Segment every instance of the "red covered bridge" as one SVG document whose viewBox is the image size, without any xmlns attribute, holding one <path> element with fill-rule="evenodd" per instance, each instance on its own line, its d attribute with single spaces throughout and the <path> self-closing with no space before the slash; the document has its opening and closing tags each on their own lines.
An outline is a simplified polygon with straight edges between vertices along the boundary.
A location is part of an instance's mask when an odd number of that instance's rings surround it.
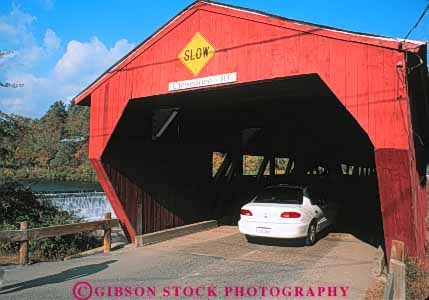
<svg viewBox="0 0 429 300">
<path fill-rule="evenodd" d="M 426 176 L 427 144 L 429 137 L 426 44 L 347 31 L 283 18 L 256 11 L 208 1 L 198 1 L 185 9 L 102 75 L 75 99 L 76 104 L 91 106 L 89 157 L 104 190 L 131 240 L 142 234 L 208 219 L 236 220 L 240 205 L 247 201 L 251 194 L 267 184 L 281 182 L 324 185 L 326 192 L 341 205 L 338 229 L 351 232 L 371 243 L 385 245 L 389 249 L 392 238 L 405 241 L 407 255 L 425 257 Z M 243 171 L 243 155 L 263 157 L 256 174 L 249 174 Z M 216 174 L 212 174 L 212 155 L 215 151 L 224 153 L 224 160 Z M 278 168 L 280 157 L 289 163 L 282 171 Z"/>
</svg>

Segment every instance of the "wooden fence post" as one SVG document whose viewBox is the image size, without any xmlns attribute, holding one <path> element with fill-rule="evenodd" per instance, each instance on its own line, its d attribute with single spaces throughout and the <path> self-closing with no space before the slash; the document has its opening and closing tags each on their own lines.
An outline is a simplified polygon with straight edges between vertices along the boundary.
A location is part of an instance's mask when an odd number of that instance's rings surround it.
<svg viewBox="0 0 429 300">
<path fill-rule="evenodd" d="M 406 288 L 406 279 L 405 264 L 402 262 L 398 261 L 394 259 L 390 259 L 390 267 L 391 273 L 393 276 L 393 300 L 405 300 Z"/>
<path fill-rule="evenodd" d="M 405 256 L 404 243 L 403 241 L 393 240 L 392 239 L 391 255 L 391 259 L 394 259 L 401 262 L 404 262 Z"/>
<path fill-rule="evenodd" d="M 111 248 L 111 229 L 109 224 L 109 227 L 105 229 L 104 230 L 104 253 L 110 252 Z M 106 220 L 110 220 L 111 218 L 111 212 L 107 212 L 105 213 L 104 214 L 104 219 Z"/>
<path fill-rule="evenodd" d="M 391 255 L 389 265 L 389 272 L 392 277 L 392 283 L 390 287 L 391 291 L 391 295 L 393 300 L 405 300 L 406 294 L 406 269 L 404 261 L 405 259 L 405 253 L 404 242 L 395 240 L 392 240 Z"/>
<path fill-rule="evenodd" d="M 393 298 L 393 277 L 392 273 L 388 273 L 390 274 L 387 274 L 387 278 L 386 287 L 384 293 L 384 300 L 392 300 Z"/>
<path fill-rule="evenodd" d="M 24 265 L 28 264 L 28 249 L 29 241 L 27 240 L 20 242 L 19 257 L 19 264 Z M 24 221 L 20 223 L 20 230 L 27 230 L 28 228 L 28 222 L 26 221 Z"/>
</svg>

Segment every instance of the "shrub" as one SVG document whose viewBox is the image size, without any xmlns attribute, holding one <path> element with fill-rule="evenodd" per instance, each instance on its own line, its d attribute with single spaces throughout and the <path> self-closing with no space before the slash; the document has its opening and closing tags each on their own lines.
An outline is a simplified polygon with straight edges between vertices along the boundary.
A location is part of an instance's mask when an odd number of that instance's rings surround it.
<svg viewBox="0 0 429 300">
<path fill-rule="evenodd" d="M 413 300 L 418 300 L 420 299 L 425 300 L 429 298 L 429 264 L 420 262 L 414 259 L 406 259 L 406 299 Z"/>
<path fill-rule="evenodd" d="M 19 229 L 19 223 L 23 221 L 28 221 L 29 228 L 45 227 L 63 224 L 69 224 L 84 221 L 72 212 L 67 212 L 46 203 L 39 202 L 37 198 L 30 189 L 25 189 L 16 182 L 4 182 L 0 184 L 0 230 L 8 230 Z M 66 256 L 81 252 L 101 245 L 101 238 L 97 238 L 93 233 L 82 233 L 70 235 L 61 236 L 35 241 L 30 241 L 30 245 L 29 250 L 31 259 L 42 260 L 50 260 L 61 259 Z M 9 255 L 17 252 L 19 247 L 19 243 L 0 242 L 0 253 Z"/>
</svg>

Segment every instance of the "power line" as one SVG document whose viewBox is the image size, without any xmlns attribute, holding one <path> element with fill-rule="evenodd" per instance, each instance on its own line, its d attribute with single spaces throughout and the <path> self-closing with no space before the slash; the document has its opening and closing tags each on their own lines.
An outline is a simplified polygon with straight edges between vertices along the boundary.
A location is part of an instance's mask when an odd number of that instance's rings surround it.
<svg viewBox="0 0 429 300">
<path fill-rule="evenodd" d="M 424 10 L 414 26 L 411 28 L 407 34 L 404 39 L 406 40 L 411 34 L 419 25 L 422 20 L 429 9 L 429 0 Z"/>
</svg>

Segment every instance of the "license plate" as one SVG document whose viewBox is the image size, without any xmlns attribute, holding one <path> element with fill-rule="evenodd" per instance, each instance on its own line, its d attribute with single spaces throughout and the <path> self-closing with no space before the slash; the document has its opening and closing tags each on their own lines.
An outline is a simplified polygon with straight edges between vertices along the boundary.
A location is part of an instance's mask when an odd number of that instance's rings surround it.
<svg viewBox="0 0 429 300">
<path fill-rule="evenodd" d="M 270 233 L 271 229 L 272 228 L 257 227 L 256 230 L 257 233 Z"/>
</svg>

